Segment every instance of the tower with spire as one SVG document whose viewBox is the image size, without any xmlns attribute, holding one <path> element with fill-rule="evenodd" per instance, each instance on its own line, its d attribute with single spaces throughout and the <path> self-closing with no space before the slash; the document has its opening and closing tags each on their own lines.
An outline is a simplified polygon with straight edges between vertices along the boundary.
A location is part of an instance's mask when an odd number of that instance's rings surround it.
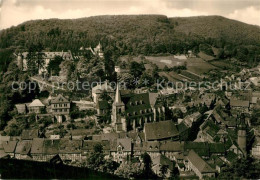
<svg viewBox="0 0 260 180">
<path fill-rule="evenodd" d="M 238 126 L 238 135 L 237 139 L 238 137 L 237 142 L 239 147 L 243 153 L 244 157 L 248 156 L 247 155 L 247 149 L 246 151 L 247 142 L 247 136 L 246 129 L 245 118 L 244 114 L 241 114 L 240 116 L 240 120 Z"/>
<path fill-rule="evenodd" d="M 126 119 L 124 114 L 125 112 L 125 104 L 122 102 L 120 92 L 119 83 L 117 83 L 117 87 L 116 92 L 115 99 L 112 106 L 112 113 L 111 117 L 112 121 L 112 125 L 117 132 L 123 131 L 127 131 L 126 123 Z"/>
</svg>

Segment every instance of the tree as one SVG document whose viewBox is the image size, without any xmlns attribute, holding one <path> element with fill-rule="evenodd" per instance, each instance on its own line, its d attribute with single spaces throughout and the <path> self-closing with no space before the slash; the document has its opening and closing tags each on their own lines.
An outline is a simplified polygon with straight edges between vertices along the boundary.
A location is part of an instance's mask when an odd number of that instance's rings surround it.
<svg viewBox="0 0 260 180">
<path fill-rule="evenodd" d="M 166 176 L 166 174 L 168 170 L 168 165 L 162 165 L 160 169 L 160 171 L 162 175 L 163 178 L 167 177 Z"/>
<path fill-rule="evenodd" d="M 64 59 L 60 56 L 55 56 L 53 60 L 49 62 L 47 69 L 48 73 L 54 75 L 59 75 L 60 70 L 61 70 L 59 66 L 60 66 L 60 65 L 63 60 Z"/>
<path fill-rule="evenodd" d="M 89 157 L 87 159 L 87 166 L 92 169 L 96 170 L 100 170 L 98 169 L 105 163 L 104 158 L 103 149 L 102 145 L 98 143 L 94 147 L 94 151 L 90 153 Z"/>
<path fill-rule="evenodd" d="M 136 78 L 140 78 L 140 77 L 143 73 L 145 69 L 144 65 L 141 63 L 137 63 L 139 62 L 132 61 L 130 64 L 130 72 L 134 77 L 134 78 L 138 79 Z"/>
<path fill-rule="evenodd" d="M 172 112 L 173 120 L 177 121 L 178 118 L 183 118 L 183 111 L 182 113 L 181 109 L 177 108 L 175 109 L 173 109 Z"/>
<path fill-rule="evenodd" d="M 43 57 L 44 53 L 42 52 L 43 48 L 42 44 L 38 43 L 39 44 L 31 44 L 28 50 L 27 61 L 27 67 L 29 72 L 33 75 L 37 74 L 39 70 L 43 67 L 44 63 L 45 63 Z"/>
<path fill-rule="evenodd" d="M 152 166 L 152 161 L 150 155 L 146 152 L 140 157 L 142 157 L 144 165 L 144 169 L 143 173 L 144 177 L 149 178 L 155 177 L 155 175 L 151 168 Z"/>
</svg>

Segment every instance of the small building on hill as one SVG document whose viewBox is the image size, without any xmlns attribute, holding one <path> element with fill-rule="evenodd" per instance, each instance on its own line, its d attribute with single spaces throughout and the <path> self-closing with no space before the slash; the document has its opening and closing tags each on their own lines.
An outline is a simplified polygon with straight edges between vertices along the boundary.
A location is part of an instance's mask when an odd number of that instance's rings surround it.
<svg viewBox="0 0 260 180">
<path fill-rule="evenodd" d="M 33 102 L 28 105 L 29 111 L 29 113 L 35 113 L 37 114 L 44 113 L 45 109 L 45 105 L 38 99 L 35 99 Z"/>
<path fill-rule="evenodd" d="M 17 110 L 18 114 L 26 114 L 27 112 L 27 108 L 26 104 L 16 104 L 15 106 Z"/>
<path fill-rule="evenodd" d="M 57 121 L 60 123 L 64 120 L 68 120 L 69 118 L 70 107 L 70 103 L 69 99 L 60 94 L 56 97 L 52 97 L 50 102 L 51 104 L 51 110 L 52 114 L 56 117 Z"/>
</svg>

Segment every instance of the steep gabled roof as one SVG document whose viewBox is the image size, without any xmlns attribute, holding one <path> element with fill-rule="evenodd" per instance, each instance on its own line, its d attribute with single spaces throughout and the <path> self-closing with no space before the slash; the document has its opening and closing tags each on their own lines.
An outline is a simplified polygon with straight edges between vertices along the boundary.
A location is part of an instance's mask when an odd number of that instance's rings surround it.
<svg viewBox="0 0 260 180">
<path fill-rule="evenodd" d="M 212 173 L 217 172 L 212 168 L 211 168 L 209 164 L 200 157 L 195 151 L 191 150 L 192 151 L 189 151 L 187 158 L 193 165 L 194 166 L 198 169 L 200 173 Z"/>
<path fill-rule="evenodd" d="M 54 97 L 51 99 L 51 103 L 55 103 L 53 104 L 60 103 L 69 103 L 70 101 L 66 98 L 60 94 L 56 97 Z"/>
<path fill-rule="evenodd" d="M 153 108 L 155 106 L 157 99 L 159 95 L 158 93 L 149 93 L 149 98 L 150 104 Z"/>
<path fill-rule="evenodd" d="M 117 146 L 121 145 L 122 146 L 122 150 L 125 151 L 126 151 L 130 152 L 132 149 L 132 143 L 130 138 L 125 138 L 121 139 L 117 139 Z"/>
<path fill-rule="evenodd" d="M 125 105 L 125 112 L 128 113 L 133 114 L 135 112 L 136 114 L 134 115 L 143 115 L 140 112 L 140 110 L 151 109 L 151 107 L 149 99 L 149 94 L 147 93 L 142 93 L 138 94 L 130 93 L 131 94 L 122 95 L 121 97 L 122 101 Z"/>
</svg>

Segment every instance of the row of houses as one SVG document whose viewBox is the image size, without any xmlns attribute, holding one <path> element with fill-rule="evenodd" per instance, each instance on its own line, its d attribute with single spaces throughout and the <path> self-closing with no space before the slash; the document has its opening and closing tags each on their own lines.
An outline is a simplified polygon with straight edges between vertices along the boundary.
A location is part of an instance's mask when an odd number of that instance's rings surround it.
<svg viewBox="0 0 260 180">
<path fill-rule="evenodd" d="M 33 160 L 38 161 L 50 161 L 58 155 L 63 162 L 84 162 L 94 149 L 95 145 L 101 144 L 106 158 L 110 158 L 119 163 L 125 162 L 133 158 L 137 158 L 141 160 L 141 155 L 147 152 L 155 164 L 153 164 L 154 171 L 159 171 L 159 167 L 164 163 L 168 164 L 169 171 L 174 169 L 170 167 L 176 167 L 182 172 L 194 171 L 199 177 L 208 176 L 213 177 L 219 167 L 211 168 L 209 173 L 208 162 L 214 156 L 222 157 L 221 162 L 228 162 L 226 155 L 233 151 L 222 143 L 190 142 L 172 141 L 172 137 L 176 135 L 167 135 L 168 133 L 167 128 L 161 138 L 159 133 L 154 139 L 154 134 L 143 132 L 132 132 L 110 133 L 98 135 L 93 135 L 91 140 L 75 139 L 71 136 L 64 138 L 55 137 L 53 136 L 49 138 L 40 138 L 41 136 L 37 130 L 24 130 L 21 137 L 13 137 L 1 136 L 0 146 L 1 158 L 8 156 L 19 159 Z M 206 167 L 207 171 L 199 166 L 202 162 Z M 154 123 L 148 123 L 149 125 Z M 200 159 L 195 161 L 194 159 Z"/>
</svg>

